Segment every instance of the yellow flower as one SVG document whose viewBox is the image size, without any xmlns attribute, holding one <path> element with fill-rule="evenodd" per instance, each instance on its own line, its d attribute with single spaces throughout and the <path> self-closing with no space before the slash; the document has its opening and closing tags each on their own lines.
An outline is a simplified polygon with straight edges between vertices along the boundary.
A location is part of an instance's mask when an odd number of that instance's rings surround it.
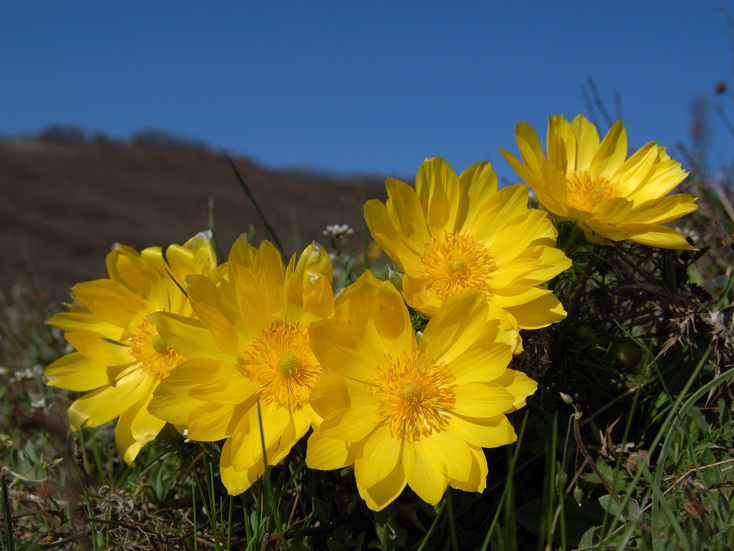
<svg viewBox="0 0 734 551">
<path fill-rule="evenodd" d="M 66 331 L 65 338 L 76 350 L 49 365 L 44 372 L 49 385 L 76 391 L 92 391 L 74 401 L 68 411 L 72 430 L 78 430 L 83 423 L 93 428 L 119 417 L 116 429 L 116 446 L 126 462 L 132 466 L 142 446 L 154 439 L 165 423 L 147 412 L 146 407 L 155 388 L 185 358 L 168 348 L 146 315 L 163 310 L 189 316 L 193 312 L 183 291 L 186 275 L 194 273 L 206 274 L 216 267 L 216 256 L 209 233 L 201 233 L 182 246 L 172 245 L 167 248 L 165 261 L 160 247 L 147 248 L 140 253 L 117 243 L 106 259 L 109 278 L 77 284 L 71 292 L 74 303 L 68 306 L 70 311 L 54 315 L 47 323 Z"/>
<path fill-rule="evenodd" d="M 674 249 L 694 249 L 676 230 L 661 225 L 696 210 L 695 198 L 687 194 L 666 195 L 687 177 L 679 162 L 670 159 L 665 149 L 651 141 L 627 159 L 627 133 L 621 121 L 615 123 L 601 142 L 595 126 L 580 114 L 570 123 L 562 115 L 550 116 L 545 154 L 534 130 L 525 123 L 517 123 L 516 139 L 524 165 L 508 151 L 501 151 L 518 174 L 534 191 L 539 202 L 553 217 L 577 221 L 589 241 L 609 246 L 613 241 L 630 240 L 644 245 Z"/>
<path fill-rule="evenodd" d="M 425 160 L 417 173 L 416 189 L 392 178 L 386 181 L 388 199 L 386 205 L 377 200 L 368 201 L 364 208 L 365 219 L 373 237 L 403 272 L 403 295 L 410 306 L 429 317 L 436 313 L 441 304 L 456 292 L 467 287 L 486 295 L 492 315 L 500 318 L 509 316 L 509 326 L 516 328 L 540 328 L 565 318 L 565 310 L 552 292 L 541 285 L 569 267 L 572 263 L 555 245 L 556 231 L 544 212 L 528 208 L 528 188 L 520 184 L 497 190 L 497 176 L 488 162 L 476 163 L 457 176 L 443 157 Z"/>
<path fill-rule="evenodd" d="M 221 478 L 229 493 L 235 495 L 244 492 L 265 472 L 265 463 L 272 465 L 281 461 L 312 424 L 320 422 L 309 403 L 309 396 L 321 373 L 321 367 L 311 351 L 307 330 L 310 322 L 328 317 L 333 311 L 332 266 L 328 253 L 316 242 L 306 248 L 297 263 L 294 254 L 286 268 L 277 249 L 267 241 L 256 250 L 242 237 L 232 246 L 227 264 L 211 278 L 196 276 L 187 277 L 189 297 L 198 319 L 163 313 L 150 317 L 169 346 L 187 358 L 157 389 L 148 408 L 154 415 L 185 428 L 188 439 L 199 441 L 225 440 L 220 461 Z"/>
<path fill-rule="evenodd" d="M 450 296 L 429 322 L 418 343 L 400 293 L 388 282 L 380 282 L 368 271 L 338 296 L 333 317 L 313 324 L 309 331 L 312 349 L 323 368 L 323 375 L 311 394 L 311 405 L 324 420 L 308 440 L 307 466 L 328 471 L 353 465 L 360 494 L 371 509 L 380 510 L 397 498 L 407 484 L 427 503 L 438 504 L 447 486 L 480 493 L 485 488 L 488 469 L 482 448 L 511 444 L 517 437 L 505 414 L 525 405 L 525 398 L 535 391 L 537 384 L 522 373 L 506 368 L 512 356 L 511 347 L 500 341 L 499 321 L 488 321 L 488 304 L 484 297 L 467 289 Z"/>
</svg>

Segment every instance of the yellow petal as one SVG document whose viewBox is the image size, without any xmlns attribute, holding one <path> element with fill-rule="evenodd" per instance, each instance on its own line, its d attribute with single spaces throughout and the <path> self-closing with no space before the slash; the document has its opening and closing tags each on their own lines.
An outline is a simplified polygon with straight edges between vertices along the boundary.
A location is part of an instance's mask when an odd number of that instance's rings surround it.
<svg viewBox="0 0 734 551">
<path fill-rule="evenodd" d="M 239 349 L 238 333 L 235 327 L 234 315 L 227 304 L 232 304 L 228 301 L 224 301 L 219 288 L 207 277 L 200 275 L 191 275 L 186 278 L 188 295 L 197 316 L 206 327 L 211 331 L 212 337 L 220 350 L 232 356 L 237 356 Z"/>
<path fill-rule="evenodd" d="M 72 352 L 53 362 L 46 368 L 44 373 L 48 385 L 75 391 L 88 391 L 112 383 L 137 367 L 133 365 L 106 366 L 95 363 L 78 352 Z"/>
<path fill-rule="evenodd" d="M 528 159 L 524 159 L 527 164 L 523 164 L 517 157 L 508 151 L 500 148 L 500 152 L 506 160 L 520 177 L 523 180 L 534 190 L 538 181 L 534 173 L 529 169 L 528 165 L 531 161 Z M 532 162 L 539 167 L 538 160 L 533 158 Z"/>
<path fill-rule="evenodd" d="M 305 275 L 302 286 L 302 309 L 300 313 L 300 319 L 301 323 L 308 325 L 314 321 L 326 318 L 332 313 L 334 301 L 333 298 L 332 281 L 323 274 L 315 271 L 308 271 Z M 297 318 L 292 318 L 287 314 L 285 319 L 299 319 Z"/>
<path fill-rule="evenodd" d="M 403 441 L 392 437 L 386 427 L 378 427 L 365 442 L 361 456 L 356 459 L 355 466 L 355 475 L 359 486 L 370 488 L 376 485 L 388 477 L 400 462 L 403 445 Z"/>
<path fill-rule="evenodd" d="M 507 222 L 497 234 L 487 242 L 497 264 L 501 266 L 511 261 L 532 244 L 537 237 L 547 231 L 551 224 L 545 212 L 533 209 L 520 216 L 518 216 Z"/>
<path fill-rule="evenodd" d="M 516 435 L 513 427 L 504 414 L 500 414 L 492 417 L 474 418 L 457 415 L 452 415 L 448 430 L 455 432 L 456 436 L 473 446 L 488 448 L 492 448 L 510 444 L 516 440 Z"/>
<path fill-rule="evenodd" d="M 257 249 L 249 244 L 247 234 L 240 234 L 233 244 L 228 254 L 228 262 L 239 264 L 246 267 L 252 267 Z"/>
<path fill-rule="evenodd" d="M 153 283 L 160 278 L 161 272 L 155 269 L 154 265 L 161 267 L 165 265 L 159 247 L 150 248 L 147 252 L 154 264 L 148 262 L 140 253 L 129 247 L 117 243 L 106 257 L 106 264 L 110 279 L 120 283 L 138 296 L 146 296 L 150 293 Z"/>
<path fill-rule="evenodd" d="M 197 319 L 165 312 L 157 312 L 146 317 L 155 324 L 159 334 L 166 344 L 182 355 L 187 358 L 196 358 L 203 357 L 223 361 L 232 360 L 232 355 L 222 351 L 213 337 L 211 332 L 203 322 Z M 237 350 L 233 348 L 232 352 L 236 354 Z"/>
<path fill-rule="evenodd" d="M 598 148 L 592 160 L 589 170 L 597 176 L 608 179 L 612 178 L 614 174 L 617 170 L 624 162 L 628 152 L 626 130 L 621 120 L 618 120 L 610 129 Z"/>
<path fill-rule="evenodd" d="M 546 147 L 548 160 L 565 172 L 569 172 L 574 170 L 576 165 L 576 159 L 577 145 L 574 130 L 571 124 L 562 115 L 550 116 Z"/>
<path fill-rule="evenodd" d="M 491 338 L 479 340 L 463 353 L 454 359 L 448 366 L 456 379 L 456 384 L 461 385 L 472 382 L 481 382 L 492 381 L 504 373 L 512 357 L 512 350 L 511 345 L 495 341 L 494 334 Z"/>
<path fill-rule="evenodd" d="M 134 466 L 134 461 L 142 447 L 156 437 L 164 426 L 165 422 L 151 415 L 146 409 L 146 405 L 150 400 L 150 394 L 145 396 L 137 403 L 120 415 L 115 432 L 115 439 L 118 452 L 122 455 L 125 462 L 130 466 Z"/>
<path fill-rule="evenodd" d="M 419 169 L 416 179 L 416 193 L 420 201 L 422 212 L 430 233 L 435 235 L 441 232 L 444 228 L 453 229 L 456 214 L 452 200 L 458 187 L 458 178 L 449 164 L 442 158 L 431 158 L 424 161 Z"/>
<path fill-rule="evenodd" d="M 369 405 L 370 406 L 353 407 L 346 409 L 336 411 L 324 417 L 324 419 L 317 430 L 322 436 L 348 442 L 357 442 L 362 440 L 368 436 L 377 429 L 380 418 L 376 411 L 375 406 Z"/>
<path fill-rule="evenodd" d="M 570 170 L 585 171 L 589 169 L 594 155 L 599 145 L 599 137 L 595 126 L 582 115 L 577 115 L 571 123 L 576 140 L 576 166 Z"/>
<path fill-rule="evenodd" d="M 164 381 L 167 387 L 178 386 L 180 393 L 184 393 L 204 401 L 222 404 L 236 404 L 244 401 L 260 389 L 261 385 L 244 376 L 237 366 L 229 362 L 221 362 L 204 358 L 189 360 L 183 364 L 186 369 L 175 368 Z"/>
<path fill-rule="evenodd" d="M 232 464 L 233 468 L 238 471 L 249 469 L 252 465 L 263 461 L 263 442 L 266 449 L 272 448 L 280 439 L 291 421 L 291 417 L 287 409 L 270 402 L 261 401 L 259 414 L 262 418 L 258 420 L 258 411 L 256 406 L 250 407 L 247 415 L 243 417 L 243 423 L 247 423 L 248 431 L 242 430 L 245 425 L 236 428 L 231 438 L 233 447 Z M 268 456 L 268 463 L 273 464 L 272 458 Z"/>
<path fill-rule="evenodd" d="M 452 411 L 456 414 L 475 418 L 491 417 L 507 411 L 513 406 L 514 398 L 509 392 L 499 385 L 490 383 L 483 383 L 475 382 L 457 386 L 453 390 L 456 401 Z"/>
<path fill-rule="evenodd" d="M 259 462 L 252 465 L 248 469 L 240 470 L 235 470 L 233 466 L 233 447 L 232 439 L 227 439 L 222 449 L 222 453 L 220 459 L 220 473 L 222 482 L 230 495 L 238 495 L 246 491 L 265 471 L 265 466 L 263 462 Z"/>
<path fill-rule="evenodd" d="M 696 198 L 687 194 L 677 194 L 644 202 L 632 209 L 628 217 L 623 220 L 623 225 L 638 224 L 662 224 L 681 217 L 696 210 Z"/>
<path fill-rule="evenodd" d="M 443 302 L 433 287 L 426 287 L 425 280 L 421 277 L 416 278 L 407 274 L 403 276 L 402 282 L 403 286 L 402 291 L 406 302 L 414 309 L 420 313 L 430 318 L 434 316 Z"/>
<path fill-rule="evenodd" d="M 557 297 L 550 292 L 534 300 L 521 305 L 506 308 L 507 312 L 511 314 L 517 321 L 520 328 L 527 329 L 537 329 L 565 319 L 566 312 Z"/>
<path fill-rule="evenodd" d="M 373 510 L 378 511 L 383 509 L 393 501 L 401 494 L 407 483 L 401 463 L 398 462 L 395 467 L 383 480 L 368 488 L 360 485 L 358 480 L 357 485 L 360 496 L 364 499 L 368 507 Z"/>
<path fill-rule="evenodd" d="M 529 286 L 523 281 L 519 281 L 498 290 L 490 299 L 492 303 L 505 309 L 526 304 L 553 293 L 549 289 L 537 285 L 533 286 Z"/>
<path fill-rule="evenodd" d="M 356 453 L 357 447 L 349 443 L 342 440 L 325 437 L 319 430 L 315 430 L 308 439 L 307 448 L 306 463 L 309 468 L 323 470 L 333 470 L 342 468 L 353 464 L 356 459 Z"/>
<path fill-rule="evenodd" d="M 514 397 L 513 409 L 518 409 L 526 405 L 526 398 L 534 393 L 537 389 L 538 384 L 523 373 L 512 369 L 507 369 L 501 376 L 491 381 L 502 386 Z"/>
<path fill-rule="evenodd" d="M 112 385 L 106 386 L 82 396 L 72 403 L 68 412 L 72 430 L 77 430 L 86 421 L 88 426 L 93 427 L 101 425 L 117 417 L 150 392 L 157 381 L 144 375 L 140 370 L 135 370 Z"/>
<path fill-rule="evenodd" d="M 130 346 L 111 342 L 94 333 L 79 331 L 72 331 L 65 334 L 67 341 L 82 354 L 93 362 L 106 366 L 129 365 L 136 361 Z"/>
<path fill-rule="evenodd" d="M 476 293 L 471 289 L 465 289 L 448 298 L 430 321 L 425 329 L 419 345 L 426 355 L 435 361 L 449 363 L 473 344 L 485 331 L 488 310 L 486 296 Z"/>
<path fill-rule="evenodd" d="M 528 247 L 519 255 L 496 270 L 492 275 L 492 287 L 494 293 L 506 294 L 504 288 L 517 283 L 531 287 L 544 283 L 569 268 L 572 264 L 570 259 L 561 251 L 554 247 L 541 245 Z M 517 291 L 513 290 L 513 294 Z"/>
<path fill-rule="evenodd" d="M 153 305 L 149 304 L 118 282 L 102 279 L 78 284 L 72 288 L 72 294 L 78 301 L 98 315 L 103 321 L 123 328 L 135 323 L 140 319 L 142 313 L 147 313 L 160 309 Z"/>
<path fill-rule="evenodd" d="M 467 443 L 451 430 L 444 430 L 433 433 L 413 443 L 414 447 L 421 449 L 420 453 L 425 454 L 431 458 L 434 465 L 440 473 L 451 479 L 463 481 L 468 481 L 471 474 L 472 458 Z"/>
<path fill-rule="evenodd" d="M 386 204 L 389 217 L 401 237 L 412 250 L 417 251 L 422 250 L 423 245 L 430 235 L 419 199 L 414 189 L 406 184 L 395 179 L 387 179 L 386 184 L 388 199 Z"/>
<path fill-rule="evenodd" d="M 481 492 L 485 491 L 488 472 L 488 468 L 485 455 L 482 449 L 472 446 L 468 446 L 472 457 L 472 464 L 468 480 L 462 481 L 451 479 L 449 481 L 449 486 L 469 492 Z"/>
<path fill-rule="evenodd" d="M 203 403 L 189 413 L 187 438 L 198 441 L 216 441 L 232 436 L 237 427 L 249 409 L 253 407 L 254 397 L 237 404 L 220 404 L 208 402 Z M 259 427 L 254 429 L 259 431 Z"/>
<path fill-rule="evenodd" d="M 322 367 L 324 375 L 330 372 L 336 372 L 344 376 L 360 380 L 364 380 L 372 378 L 375 371 L 375 367 L 383 363 L 382 350 L 376 350 L 364 343 L 356 328 L 340 320 L 328 319 L 312 323 L 309 327 L 309 340 L 312 350 Z M 317 411 L 322 412 L 320 402 L 316 401 Z M 318 382 L 314 390 L 319 388 Z M 324 408 L 324 412 L 329 411 Z"/>
<path fill-rule="evenodd" d="M 467 199 L 466 212 L 460 211 L 455 214 L 456 223 L 453 229 L 457 230 L 461 227 L 471 228 L 478 215 L 492 202 L 492 198 L 498 193 L 497 175 L 489 162 L 483 161 L 472 165 L 463 171 L 459 177 L 461 184 L 460 188 L 466 195 Z M 526 198 L 525 205 L 527 205 L 527 187 L 525 193 Z M 486 222 L 487 217 L 482 216 Z"/>
<path fill-rule="evenodd" d="M 191 413 L 204 404 L 202 400 L 196 399 L 176 391 L 176 387 L 170 387 L 166 386 L 166 379 L 155 389 L 151 401 L 148 405 L 148 409 L 151 414 L 163 420 L 179 426 L 187 427 Z"/>
<path fill-rule="evenodd" d="M 384 363 L 384 353 L 398 352 L 412 347 L 415 340 L 407 309 L 399 293 L 391 283 L 378 280 L 368 269 L 356 282 L 346 288 L 337 299 L 335 307 L 335 319 L 343 320 L 354 328 L 353 332 L 342 329 L 339 335 L 349 339 L 344 343 L 344 348 L 357 346 L 367 351 L 371 358 L 358 362 L 362 367 L 366 363 L 374 367 Z M 330 337 L 321 329 L 318 335 L 312 333 L 312 339 L 316 336 L 316 341 L 312 341 L 312 347 L 317 357 L 321 360 L 317 348 L 322 351 L 329 346 L 325 340 Z M 337 369 L 346 376 L 359 378 L 358 374 L 345 370 L 352 369 L 349 365 Z M 328 327 L 330 331 L 337 331 L 336 326 L 326 325 L 319 322 L 320 328 Z M 332 342 L 338 339 L 332 338 Z"/>
<path fill-rule="evenodd" d="M 403 451 L 403 467 L 408 485 L 425 501 L 432 505 L 436 505 L 441 499 L 448 484 L 448 477 L 439 472 L 431 457 L 426 451 L 419 441 L 417 442 L 406 442 Z"/>
<path fill-rule="evenodd" d="M 216 251 L 213 244 L 213 239 L 211 231 L 205 231 L 197 234 L 183 245 L 170 245 L 166 250 L 166 260 L 170 267 L 170 271 L 179 285 L 184 285 L 185 276 L 194 273 L 207 275 L 216 268 L 218 262 Z"/>
<path fill-rule="evenodd" d="M 375 198 L 366 202 L 364 206 L 364 218 L 373 238 L 402 271 L 406 271 L 406 266 L 417 266 L 420 256 L 420 249 L 412 249 L 402 238 L 390 217 L 386 205 Z"/>
<path fill-rule="evenodd" d="M 123 333 L 123 328 L 101 320 L 97 315 L 89 311 L 72 311 L 68 312 L 60 312 L 53 315 L 46 323 L 59 328 L 64 331 L 86 331 L 95 333 L 105 338 L 115 341 L 121 340 Z"/>
<path fill-rule="evenodd" d="M 466 228 L 473 234 L 478 242 L 489 243 L 495 239 L 498 232 L 513 219 L 528 212 L 528 187 L 522 183 L 503 188 L 487 198 L 483 203 L 471 204 L 477 210 L 471 209 L 467 219 Z"/>
<path fill-rule="evenodd" d="M 630 235 L 629 239 L 634 242 L 653 247 L 669 249 L 692 250 L 696 248 L 688 242 L 683 235 L 671 228 L 659 225 L 636 224 L 634 225 L 624 225 L 623 229 Z"/>
<path fill-rule="evenodd" d="M 325 372 L 321 377 L 311 392 L 309 403 L 321 417 L 325 417 L 336 411 L 368 405 L 370 400 L 370 391 L 368 386 L 363 383 L 345 377 L 338 373 Z"/>
</svg>

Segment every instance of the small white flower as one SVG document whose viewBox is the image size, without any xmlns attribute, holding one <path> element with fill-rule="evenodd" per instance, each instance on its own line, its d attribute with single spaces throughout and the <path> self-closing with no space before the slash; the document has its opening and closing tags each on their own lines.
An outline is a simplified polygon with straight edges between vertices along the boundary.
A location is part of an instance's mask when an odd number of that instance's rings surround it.
<svg viewBox="0 0 734 551">
<path fill-rule="evenodd" d="M 30 402 L 30 407 L 32 411 L 42 410 L 46 408 L 45 400 L 42 398 L 38 400 Z"/>
<path fill-rule="evenodd" d="M 346 224 L 341 225 L 337 224 L 332 225 L 327 225 L 325 229 L 322 231 L 322 235 L 330 237 L 338 241 L 340 241 L 353 234 L 354 230 Z"/>
</svg>

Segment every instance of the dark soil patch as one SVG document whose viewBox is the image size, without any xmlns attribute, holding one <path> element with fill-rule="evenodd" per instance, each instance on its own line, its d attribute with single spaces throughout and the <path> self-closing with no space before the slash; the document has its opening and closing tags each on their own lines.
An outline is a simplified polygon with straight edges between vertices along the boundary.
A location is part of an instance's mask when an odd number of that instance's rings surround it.
<svg viewBox="0 0 734 551">
<path fill-rule="evenodd" d="M 225 157 L 197 147 L 160 147 L 116 143 L 71 144 L 36 141 L 0 142 L 0 284 L 5 286 L 24 279 L 30 281 L 36 291 L 52 301 L 67 300 L 69 288 L 78 282 L 107 277 L 104 259 L 113 243 L 118 242 L 140 249 L 149 246 L 182 243 L 198 232 L 209 228 L 211 203 L 217 238 L 225 252 L 237 236 L 254 226 L 258 240 L 264 237 L 263 229 L 253 207 L 240 187 Z M 294 252 L 313 240 L 323 240 L 321 233 L 327 224 L 348 224 L 355 229 L 351 246 L 357 247 L 362 241 L 362 201 L 371 198 L 385 199 L 385 190 L 382 178 L 370 177 L 337 178 L 303 173 L 270 171 L 246 159 L 235 159 L 235 163 L 288 252 Z"/>
</svg>

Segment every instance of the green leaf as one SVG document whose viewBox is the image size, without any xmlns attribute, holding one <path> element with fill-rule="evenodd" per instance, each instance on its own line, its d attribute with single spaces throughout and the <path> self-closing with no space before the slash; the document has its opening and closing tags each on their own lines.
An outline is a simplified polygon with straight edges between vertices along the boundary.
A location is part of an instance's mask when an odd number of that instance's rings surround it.
<svg viewBox="0 0 734 551">
<path fill-rule="evenodd" d="M 599 497 L 599 502 L 603 509 L 613 516 L 622 518 L 628 520 L 634 520 L 639 516 L 640 512 L 639 502 L 630 498 L 626 505 L 624 513 L 622 510 L 621 503 L 617 500 L 613 499 L 611 495 L 607 494 Z"/>
</svg>

